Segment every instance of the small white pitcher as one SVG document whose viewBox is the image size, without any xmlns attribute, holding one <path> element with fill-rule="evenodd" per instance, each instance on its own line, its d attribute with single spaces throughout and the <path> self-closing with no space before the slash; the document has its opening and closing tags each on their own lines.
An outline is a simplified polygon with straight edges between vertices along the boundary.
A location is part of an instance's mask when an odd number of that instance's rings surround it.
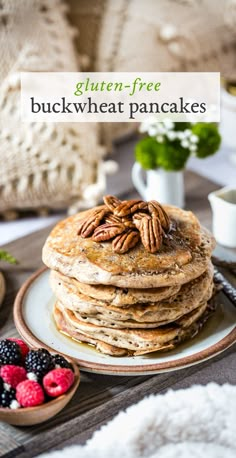
<svg viewBox="0 0 236 458">
<path fill-rule="evenodd" d="M 135 187 L 144 200 L 156 200 L 163 204 L 168 204 L 177 206 L 183 208 L 184 206 L 184 191 L 183 172 L 169 172 L 162 169 L 149 170 L 145 172 L 147 177 L 146 182 L 146 186 L 143 179 L 143 173 L 144 171 L 139 163 L 135 162 L 132 169 L 132 180 Z"/>
<path fill-rule="evenodd" d="M 227 247 L 234 248 L 236 247 L 236 188 L 226 187 L 214 192 L 210 193 L 208 196 L 211 206 L 213 214 L 213 233 L 217 242 Z"/>
</svg>

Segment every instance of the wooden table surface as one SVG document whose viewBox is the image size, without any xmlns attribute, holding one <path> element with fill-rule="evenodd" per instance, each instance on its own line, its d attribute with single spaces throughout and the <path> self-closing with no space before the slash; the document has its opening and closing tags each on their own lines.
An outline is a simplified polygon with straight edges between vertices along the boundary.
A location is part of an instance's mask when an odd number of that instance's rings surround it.
<svg viewBox="0 0 236 458">
<path fill-rule="evenodd" d="M 95 430 L 108 421 L 119 411 L 126 408 L 151 393 L 162 393 L 170 388 L 174 389 L 185 388 L 198 383 L 203 385 L 210 382 L 236 384 L 236 366 L 235 345 L 222 354 L 206 362 L 182 370 L 156 375 L 129 377 L 110 376 L 82 373 L 80 386 L 74 398 L 64 410 L 53 419 L 43 424 L 32 427 L 15 427 L 0 423 L 0 456 L 7 458 L 15 457 L 19 458 L 32 457 L 51 449 L 61 448 L 70 444 L 82 444 L 90 437 Z M 0 310 L 0 333 L 1 337 L 17 336 L 12 317 L 12 310 L 14 299 L 19 288 L 28 277 L 36 270 L 42 266 L 41 255 L 42 246 L 50 229 L 46 228 L 15 241 L 5 246 L 19 261 L 19 266 L 3 266 L 7 282 L 7 294 L 3 305 Z M 186 207 L 194 211 L 203 223 L 210 228 L 211 222 L 211 214 L 206 195 L 218 186 L 188 171 L 185 177 L 187 198 Z M 133 146 L 132 142 L 117 146 L 117 157 L 122 166 L 118 175 L 109 179 L 107 190 L 129 198 L 136 195 L 130 180 L 130 168 L 133 161 L 132 150 Z M 225 259 L 235 258 L 235 250 L 224 250 L 218 246 L 217 254 Z M 231 276 L 230 280 L 235 283 L 235 279 Z"/>
</svg>

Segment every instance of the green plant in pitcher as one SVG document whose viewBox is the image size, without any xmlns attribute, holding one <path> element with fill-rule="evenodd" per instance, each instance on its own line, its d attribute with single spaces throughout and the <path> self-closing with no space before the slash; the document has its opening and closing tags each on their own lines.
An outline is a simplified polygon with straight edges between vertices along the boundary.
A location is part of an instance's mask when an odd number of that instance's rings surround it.
<svg viewBox="0 0 236 458">
<path fill-rule="evenodd" d="M 136 159 L 141 165 L 143 169 L 147 170 L 161 168 L 167 171 L 176 171 L 183 170 L 190 156 L 193 155 L 201 159 L 214 154 L 219 148 L 221 141 L 221 137 L 219 133 L 217 125 L 213 123 L 205 123 L 201 122 L 194 124 L 187 122 L 176 123 L 168 119 L 158 123 L 156 120 L 150 119 L 142 123 L 140 127 L 140 132 L 146 134 L 136 145 L 135 150 L 135 155 Z"/>
</svg>

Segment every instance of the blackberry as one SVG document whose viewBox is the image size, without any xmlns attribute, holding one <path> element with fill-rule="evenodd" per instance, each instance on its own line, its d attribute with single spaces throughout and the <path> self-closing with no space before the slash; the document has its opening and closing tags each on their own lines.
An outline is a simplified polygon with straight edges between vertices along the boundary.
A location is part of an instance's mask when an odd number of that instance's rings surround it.
<svg viewBox="0 0 236 458">
<path fill-rule="evenodd" d="M 55 368 L 65 368 L 73 370 L 73 368 L 71 364 L 62 356 L 58 354 L 57 354 L 53 356 L 53 360 L 54 362 Z"/>
<path fill-rule="evenodd" d="M 0 377 L 0 397 L 4 389 L 4 383 L 2 377 Z"/>
<path fill-rule="evenodd" d="M 25 361 L 25 365 L 27 372 L 31 372 L 35 373 L 39 382 L 41 382 L 43 377 L 51 370 L 54 369 L 54 364 L 53 359 L 49 352 L 47 350 L 43 349 L 38 349 L 40 350 L 30 350 L 26 357 Z"/>
<path fill-rule="evenodd" d="M 11 388 L 8 390 L 4 389 L 0 397 L 0 405 L 3 407 L 10 407 L 11 402 L 16 399 L 16 390 L 12 388 Z"/>
<path fill-rule="evenodd" d="M 20 347 L 16 342 L 5 339 L 1 341 L 0 342 L 0 366 L 3 365 L 21 365 L 22 361 L 22 356 Z"/>
</svg>

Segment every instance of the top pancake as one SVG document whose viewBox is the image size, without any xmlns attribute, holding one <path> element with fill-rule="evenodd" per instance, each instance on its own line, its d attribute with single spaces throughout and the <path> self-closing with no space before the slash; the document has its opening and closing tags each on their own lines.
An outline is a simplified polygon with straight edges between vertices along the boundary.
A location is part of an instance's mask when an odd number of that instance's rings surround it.
<svg viewBox="0 0 236 458">
<path fill-rule="evenodd" d="M 77 235 L 79 220 L 89 215 L 89 210 L 70 217 L 58 223 L 49 236 L 43 248 L 43 261 L 50 268 L 58 271 L 67 276 L 75 278 L 82 283 L 112 285 L 131 288 L 149 288 L 183 284 L 199 276 L 206 270 L 211 252 L 214 247 L 214 240 L 208 231 L 201 228 L 199 222 L 192 212 L 188 212 L 175 207 L 167 206 L 165 208 L 171 219 L 176 221 L 178 227 L 163 244 L 160 250 L 154 254 L 147 252 L 141 243 L 125 254 L 118 254 L 113 252 L 111 242 L 97 243 L 90 238 L 85 239 Z"/>
</svg>

